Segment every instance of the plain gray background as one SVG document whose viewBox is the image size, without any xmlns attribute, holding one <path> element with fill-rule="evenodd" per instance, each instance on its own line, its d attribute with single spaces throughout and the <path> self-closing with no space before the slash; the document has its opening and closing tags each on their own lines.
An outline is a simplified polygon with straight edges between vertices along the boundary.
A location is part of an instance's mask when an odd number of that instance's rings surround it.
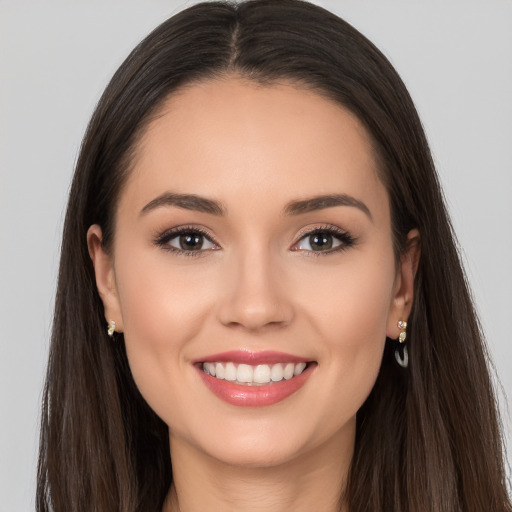
<svg viewBox="0 0 512 512">
<path fill-rule="evenodd" d="M 44 0 L 0 0 L 0 512 L 25 512 L 33 510 L 40 398 L 48 345 L 62 221 L 68 187 L 83 132 L 91 112 L 109 78 L 135 44 L 162 20 L 193 2 L 153 0 Z M 499 377 L 510 402 L 512 395 L 512 170 L 512 0 L 401 0 L 333 0 L 316 2 L 344 17 L 372 40 L 390 58 L 408 86 L 425 125 L 463 252 L 463 257 Z M 511 421 L 502 399 L 502 411 L 510 437 Z"/>
</svg>

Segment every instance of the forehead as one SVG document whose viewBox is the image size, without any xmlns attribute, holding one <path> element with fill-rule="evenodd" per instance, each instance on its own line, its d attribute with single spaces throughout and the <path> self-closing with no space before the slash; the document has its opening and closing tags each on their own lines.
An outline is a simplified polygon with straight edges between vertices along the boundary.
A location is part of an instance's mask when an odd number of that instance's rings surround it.
<svg viewBox="0 0 512 512">
<path fill-rule="evenodd" d="M 386 193 L 379 179 L 370 137 L 357 117 L 337 103 L 313 91 L 287 84 L 263 86 L 237 78 L 228 78 L 192 84 L 171 95 L 164 103 L 157 116 L 150 122 L 140 140 L 121 202 L 141 209 L 148 201 L 167 190 L 180 193 L 190 193 L 229 200 L 249 194 L 260 201 L 263 197 L 268 205 L 286 202 L 290 197 L 297 198 L 316 194 L 345 193 L 367 197 L 371 201 Z"/>
</svg>

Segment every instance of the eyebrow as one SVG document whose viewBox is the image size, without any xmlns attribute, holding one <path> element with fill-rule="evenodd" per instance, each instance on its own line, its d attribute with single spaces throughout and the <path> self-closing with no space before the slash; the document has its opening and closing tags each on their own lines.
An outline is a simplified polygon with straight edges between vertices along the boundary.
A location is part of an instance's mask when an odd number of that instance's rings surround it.
<svg viewBox="0 0 512 512">
<path fill-rule="evenodd" d="M 166 192 L 151 201 L 143 207 L 140 213 L 142 215 L 163 206 L 172 206 L 188 210 L 197 211 L 218 216 L 225 216 L 227 210 L 221 202 L 193 194 L 183 194 Z M 316 196 L 302 200 L 288 202 L 282 212 L 286 215 L 297 215 L 333 207 L 344 206 L 354 207 L 360 210 L 364 213 L 373 221 L 371 213 L 365 203 L 353 197 L 346 194 L 330 194 Z"/>
<path fill-rule="evenodd" d="M 226 214 L 226 209 L 220 202 L 193 194 L 181 194 L 169 192 L 166 192 L 151 201 L 142 208 L 141 215 L 160 207 L 165 206 L 174 206 L 180 208 L 202 212 L 218 216 L 222 216 Z"/>
<path fill-rule="evenodd" d="M 289 202 L 285 207 L 284 212 L 287 215 L 297 215 L 323 209 L 340 206 L 348 206 L 357 208 L 363 212 L 373 221 L 373 218 L 369 209 L 365 203 L 353 197 L 346 194 L 330 194 L 328 195 L 321 195 L 302 200 Z"/>
</svg>

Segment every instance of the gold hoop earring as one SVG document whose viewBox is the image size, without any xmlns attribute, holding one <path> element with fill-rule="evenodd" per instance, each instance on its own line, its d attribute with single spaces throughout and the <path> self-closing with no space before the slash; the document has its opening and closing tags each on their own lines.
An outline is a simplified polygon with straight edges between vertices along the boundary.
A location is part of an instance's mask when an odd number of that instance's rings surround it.
<svg viewBox="0 0 512 512">
<path fill-rule="evenodd" d="M 116 325 L 115 321 L 111 320 L 110 320 L 108 324 L 107 331 L 108 336 L 112 338 L 115 332 Z"/>
</svg>

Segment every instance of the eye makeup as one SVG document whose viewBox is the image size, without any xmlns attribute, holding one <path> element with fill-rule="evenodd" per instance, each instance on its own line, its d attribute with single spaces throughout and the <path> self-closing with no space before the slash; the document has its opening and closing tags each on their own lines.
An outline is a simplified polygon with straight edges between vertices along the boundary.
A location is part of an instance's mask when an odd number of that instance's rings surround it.
<svg viewBox="0 0 512 512">
<path fill-rule="evenodd" d="M 157 237 L 154 243 L 162 249 L 178 255 L 196 257 L 204 255 L 208 251 L 213 251 L 221 248 L 214 240 L 211 234 L 201 228 L 194 226 L 179 226 L 181 227 L 172 228 L 165 231 Z M 174 240 L 177 245 L 173 245 Z"/>
<path fill-rule="evenodd" d="M 357 239 L 347 231 L 333 225 L 325 225 L 306 230 L 299 234 L 299 239 L 291 248 L 292 251 L 302 251 L 307 253 L 312 256 L 325 256 L 344 251 L 352 247 L 357 243 Z"/>
<path fill-rule="evenodd" d="M 154 242 L 157 246 L 176 255 L 192 257 L 204 256 L 207 252 L 219 250 L 220 246 L 209 232 L 198 226 L 186 225 L 165 230 L 157 236 Z M 312 256 L 325 256 L 344 251 L 352 247 L 357 243 L 357 239 L 345 230 L 333 225 L 324 225 L 302 230 L 298 236 L 298 240 L 289 249 L 294 252 L 302 252 Z"/>
</svg>

